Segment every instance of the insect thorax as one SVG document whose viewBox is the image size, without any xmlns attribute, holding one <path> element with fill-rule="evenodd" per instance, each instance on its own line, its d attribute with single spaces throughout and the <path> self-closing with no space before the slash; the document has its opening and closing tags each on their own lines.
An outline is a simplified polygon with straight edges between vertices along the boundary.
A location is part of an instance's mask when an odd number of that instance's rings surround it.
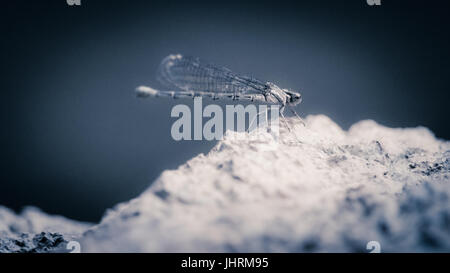
<svg viewBox="0 0 450 273">
<path fill-rule="evenodd" d="M 276 85 L 270 82 L 266 82 L 266 94 L 265 92 L 266 101 L 272 103 L 280 104 L 284 106 L 289 100 L 289 95 L 287 94 L 280 88 Z"/>
</svg>

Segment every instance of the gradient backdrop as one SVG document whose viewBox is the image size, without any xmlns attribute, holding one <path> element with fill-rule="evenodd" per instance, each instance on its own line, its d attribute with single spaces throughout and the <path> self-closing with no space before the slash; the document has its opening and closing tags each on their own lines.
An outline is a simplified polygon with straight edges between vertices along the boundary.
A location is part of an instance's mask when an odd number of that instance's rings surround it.
<svg viewBox="0 0 450 273">
<path fill-rule="evenodd" d="M 0 9 L 1 141 L 0 204 L 18 210 L 25 205 L 35 205 L 50 213 L 56 213 L 81 220 L 98 221 L 106 208 L 139 195 L 164 169 L 175 168 L 190 158 L 213 147 L 216 142 L 174 142 L 170 135 L 170 110 L 177 102 L 192 105 L 192 101 L 142 100 L 135 98 L 134 88 L 141 84 L 158 86 L 153 75 L 161 59 L 171 53 L 194 55 L 239 72 L 275 82 L 281 87 L 302 91 L 304 102 L 296 109 L 303 115 L 321 113 L 328 115 L 344 128 L 362 119 L 374 119 L 383 125 L 399 127 L 424 125 L 441 138 L 450 139 L 449 116 L 449 46 L 450 10 L 447 1 L 382 1 L 382 6 L 369 7 L 365 0 L 305 1 L 288 2 L 284 1 L 119 1 L 83 0 L 80 7 L 69 7 L 64 0 L 40 1 L 2 1 Z"/>
</svg>

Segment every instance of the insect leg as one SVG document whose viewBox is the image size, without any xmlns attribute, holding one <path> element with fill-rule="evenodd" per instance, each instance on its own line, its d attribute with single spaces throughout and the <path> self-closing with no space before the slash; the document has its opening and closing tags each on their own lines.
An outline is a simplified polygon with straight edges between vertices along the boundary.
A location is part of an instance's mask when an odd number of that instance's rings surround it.
<svg viewBox="0 0 450 273">
<path fill-rule="evenodd" d="M 281 110 L 283 108 L 280 108 L 280 112 L 281 118 L 282 116 L 283 121 L 286 125 L 286 126 L 291 134 L 292 134 L 299 143 L 302 143 L 298 138 L 294 131 L 291 128 L 286 120 L 284 115 L 282 111 Z M 284 109 L 284 106 L 283 107 Z"/>
<path fill-rule="evenodd" d="M 290 108 L 289 108 L 292 113 L 299 119 L 302 124 L 302 125 L 306 127 L 306 123 L 304 121 L 296 112 L 291 106 Z"/>
<path fill-rule="evenodd" d="M 257 114 L 252 120 L 249 125 L 247 132 L 249 133 L 251 128 L 252 128 L 253 123 L 256 121 L 259 116 L 259 115 L 264 113 L 266 116 L 266 122 L 267 120 L 267 115 L 268 109 L 266 106 L 265 110 L 258 113 Z"/>
<path fill-rule="evenodd" d="M 282 119 L 289 131 L 289 132 L 293 132 L 292 131 L 290 127 L 285 118 L 284 113 L 283 115 L 284 106 L 281 107 L 279 113 L 280 111 L 280 117 L 281 115 Z"/>
</svg>

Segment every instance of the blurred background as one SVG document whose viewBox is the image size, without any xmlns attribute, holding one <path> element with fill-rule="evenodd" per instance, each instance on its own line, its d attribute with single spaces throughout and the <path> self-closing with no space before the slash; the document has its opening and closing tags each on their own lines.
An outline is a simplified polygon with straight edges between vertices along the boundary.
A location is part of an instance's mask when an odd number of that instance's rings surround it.
<svg viewBox="0 0 450 273">
<path fill-rule="evenodd" d="M 81 0 L 81 6 L 68 6 L 65 0 L 39 1 L 3 1 L 0 9 L 1 129 L 0 204 L 19 211 L 25 205 L 35 205 L 47 212 L 87 221 L 98 221 L 106 209 L 136 196 L 148 187 L 163 170 L 174 168 L 200 153 L 207 153 L 216 143 L 205 141 L 173 141 L 170 134 L 171 125 L 170 110 L 177 102 L 192 106 L 192 100 L 143 100 L 135 98 L 134 87 L 143 84 L 159 87 L 154 74 L 162 58 L 173 53 L 197 56 L 235 71 L 274 82 L 281 87 L 301 91 L 304 102 L 296 108 L 301 115 L 324 113 L 345 129 L 361 119 L 373 119 L 386 126 L 399 127 L 427 126 L 440 138 L 450 139 L 449 116 L 448 112 L 450 59 L 449 45 L 450 11 L 448 1 L 395 1 L 381 0 L 381 6 L 369 6 L 365 0 L 319 1 L 171 1 Z"/>
</svg>

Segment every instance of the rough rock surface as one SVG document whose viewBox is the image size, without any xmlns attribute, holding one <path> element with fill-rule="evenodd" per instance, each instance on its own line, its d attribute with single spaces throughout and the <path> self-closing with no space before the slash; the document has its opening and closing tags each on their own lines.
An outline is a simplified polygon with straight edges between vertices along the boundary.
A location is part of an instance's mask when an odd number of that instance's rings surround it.
<svg viewBox="0 0 450 273">
<path fill-rule="evenodd" d="M 313 251 L 366 252 L 367 242 L 374 240 L 380 243 L 382 251 L 450 251 L 450 143 L 436 139 L 427 128 L 394 129 L 381 126 L 373 121 L 361 121 L 345 132 L 326 116 L 308 116 L 306 128 L 290 120 L 296 136 L 281 127 L 278 142 L 270 133 L 258 132 L 259 140 L 250 140 L 237 133 L 231 133 L 206 155 L 201 154 L 174 170 L 167 170 L 140 196 L 107 212 L 101 223 L 85 233 L 81 242 L 86 251 L 205 252 L 211 251 L 242 252 L 296 252 Z"/>
<path fill-rule="evenodd" d="M 44 213 L 38 209 L 33 207 L 26 207 L 19 216 L 7 208 L 0 206 L 0 253 L 17 252 L 66 252 L 66 246 L 68 241 L 75 240 L 79 238 L 83 232 L 91 226 L 90 224 L 77 222 L 60 216 L 51 216 Z"/>
<path fill-rule="evenodd" d="M 280 139 L 264 131 L 252 132 L 253 140 L 240 133 L 231 132 L 206 155 L 201 154 L 174 170 L 167 170 L 141 195 L 108 211 L 98 225 L 89 228 L 85 225 L 73 231 L 86 231 L 78 238 L 83 251 L 92 252 L 247 252 L 367 252 L 366 246 L 369 241 L 379 241 L 382 252 L 421 252 L 450 251 L 450 142 L 436 139 L 428 129 L 422 127 L 401 129 L 388 128 L 369 120 L 357 123 L 345 132 L 325 115 L 308 116 L 305 127 L 289 119 L 293 132 L 280 128 Z M 55 229 L 66 234 L 71 228 L 61 226 Z M 0 231 L 6 229 L 2 226 L 0 213 Z M 42 227 L 33 230 L 40 233 Z"/>
</svg>

